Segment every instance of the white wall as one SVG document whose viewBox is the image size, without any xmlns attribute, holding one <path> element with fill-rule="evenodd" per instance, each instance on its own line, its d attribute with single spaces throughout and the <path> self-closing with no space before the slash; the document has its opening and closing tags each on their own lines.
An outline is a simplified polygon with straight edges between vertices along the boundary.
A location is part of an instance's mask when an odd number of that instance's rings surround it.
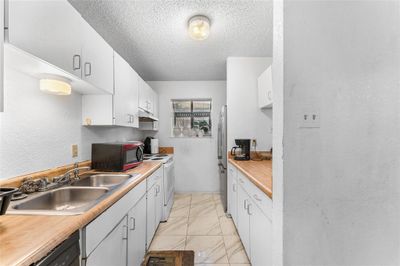
<svg viewBox="0 0 400 266">
<path fill-rule="evenodd" d="M 283 175 L 274 177 L 274 194 L 276 178 L 282 178 L 284 196 L 283 203 L 283 265 L 400 265 L 400 78 L 400 1 L 284 1 L 283 39 L 284 43 L 283 57 L 284 67 L 284 102 Z M 299 119 L 306 103 L 319 111 L 321 116 L 320 128 L 299 128 Z"/>
<path fill-rule="evenodd" d="M 212 192 L 219 191 L 219 179 L 217 153 L 217 129 L 219 111 L 226 102 L 226 81 L 220 81 L 155 81 L 149 83 L 152 88 L 159 93 L 159 131 L 157 135 L 160 146 L 173 146 L 175 149 L 175 162 L 176 190 L 179 192 L 189 192 L 193 191 L 208 192 Z M 212 98 L 212 138 L 171 138 L 171 99 L 187 99 L 190 98 Z"/>
<path fill-rule="evenodd" d="M 142 139 L 142 132 L 133 129 L 119 128 L 93 128 L 81 126 L 81 95 L 74 93 L 69 96 L 56 96 L 43 93 L 39 89 L 39 80 L 6 68 L 5 79 L 5 112 L 0 114 L 0 178 L 8 178 L 23 174 L 29 173 L 84 160 L 90 159 L 91 143 L 96 142 L 135 139 Z M 79 157 L 72 159 L 71 144 L 79 144 Z"/>
<path fill-rule="evenodd" d="M 270 150 L 272 146 L 272 109 L 265 109 L 261 110 L 258 106 L 258 93 L 257 80 L 261 73 L 270 66 L 272 62 L 272 58 L 266 57 L 229 57 L 227 60 L 227 118 L 228 122 L 227 131 L 227 147 L 229 149 L 235 145 L 234 139 L 238 139 L 242 138 L 249 139 L 257 139 L 257 150 Z"/>
</svg>

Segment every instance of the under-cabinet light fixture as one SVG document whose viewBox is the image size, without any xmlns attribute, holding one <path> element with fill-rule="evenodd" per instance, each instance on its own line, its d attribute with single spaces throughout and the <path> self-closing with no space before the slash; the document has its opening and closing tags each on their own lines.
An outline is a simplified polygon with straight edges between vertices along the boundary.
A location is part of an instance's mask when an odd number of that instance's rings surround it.
<svg viewBox="0 0 400 266">
<path fill-rule="evenodd" d="M 71 87 L 70 82 L 64 79 L 60 78 L 43 78 L 41 79 L 40 80 L 40 90 L 47 93 L 57 95 L 70 95 L 71 93 Z"/>
</svg>

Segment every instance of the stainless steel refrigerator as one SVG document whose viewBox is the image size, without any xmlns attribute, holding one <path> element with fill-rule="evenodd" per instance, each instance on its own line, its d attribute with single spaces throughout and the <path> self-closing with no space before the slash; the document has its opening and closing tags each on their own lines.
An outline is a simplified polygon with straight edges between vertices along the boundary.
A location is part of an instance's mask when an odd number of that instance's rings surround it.
<svg viewBox="0 0 400 266">
<path fill-rule="evenodd" d="M 227 107 L 228 106 L 224 105 L 221 110 L 219 115 L 218 132 L 218 165 L 219 169 L 220 189 L 222 201 L 225 212 L 227 211 Z"/>
</svg>

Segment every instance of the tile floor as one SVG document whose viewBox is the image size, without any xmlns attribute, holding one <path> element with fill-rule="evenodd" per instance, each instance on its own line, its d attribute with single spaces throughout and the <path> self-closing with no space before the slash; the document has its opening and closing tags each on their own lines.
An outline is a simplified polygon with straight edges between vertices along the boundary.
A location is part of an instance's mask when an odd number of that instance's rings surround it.
<svg viewBox="0 0 400 266">
<path fill-rule="evenodd" d="M 195 250 L 195 264 L 198 266 L 202 265 L 227 266 L 249 266 L 250 264 L 234 225 L 231 219 L 226 217 L 224 213 L 219 193 L 193 193 L 191 194 L 176 194 L 174 204 L 168 222 L 161 223 L 151 244 L 150 250 Z"/>
</svg>

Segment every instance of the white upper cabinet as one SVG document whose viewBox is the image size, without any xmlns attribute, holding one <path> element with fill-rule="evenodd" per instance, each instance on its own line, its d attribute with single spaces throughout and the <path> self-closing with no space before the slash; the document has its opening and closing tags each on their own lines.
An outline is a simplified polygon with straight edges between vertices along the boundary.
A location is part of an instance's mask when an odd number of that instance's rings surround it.
<svg viewBox="0 0 400 266">
<path fill-rule="evenodd" d="M 156 92 L 140 77 L 139 78 L 139 108 L 153 115 L 157 112 L 158 112 L 158 107 L 156 107 L 156 103 L 158 106 L 158 96 Z"/>
<path fill-rule="evenodd" d="M 65 0 L 43 1 L 22 1 L 10 0 L 8 7 L 8 39 L 9 43 L 70 73 L 81 78 L 81 49 L 83 40 L 82 29 L 82 24 L 84 21 L 80 14 Z"/>
<path fill-rule="evenodd" d="M 104 90 L 110 93 L 113 93 L 113 50 L 112 48 L 85 20 L 82 25 L 84 37 L 84 40 L 82 48 L 82 78 L 95 86 Z"/>
<path fill-rule="evenodd" d="M 138 80 L 139 76 L 123 58 L 118 54 L 114 52 L 114 66 L 115 68 L 114 73 L 115 77 L 114 106 L 114 110 L 115 124 L 117 125 L 131 127 L 139 127 L 138 112 Z"/>
<path fill-rule="evenodd" d="M 68 1 L 64 0 L 40 1 L 25 1 L 9 0 L 7 25 L 8 41 L 12 45 L 33 55 L 38 58 L 49 63 L 57 68 L 85 81 L 95 87 L 101 90 L 98 92 L 113 93 L 113 49 L 107 43 L 81 16 L 71 5 Z"/>
<path fill-rule="evenodd" d="M 259 76 L 258 81 L 258 93 L 259 107 L 262 108 L 272 108 L 273 102 L 272 78 L 272 66 L 270 66 Z"/>
</svg>

